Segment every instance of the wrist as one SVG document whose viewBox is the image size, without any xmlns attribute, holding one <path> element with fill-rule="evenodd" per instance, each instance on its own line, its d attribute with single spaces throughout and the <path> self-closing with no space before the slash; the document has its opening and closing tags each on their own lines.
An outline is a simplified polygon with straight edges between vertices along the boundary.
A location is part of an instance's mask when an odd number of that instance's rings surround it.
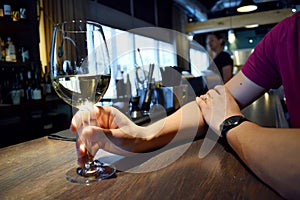
<svg viewBox="0 0 300 200">
<path fill-rule="evenodd" d="M 162 135 L 163 135 L 163 130 L 165 123 L 165 121 L 164 120 L 160 120 L 147 126 L 140 126 L 139 129 L 141 133 L 141 137 L 145 140 L 149 142 L 154 140 Z"/>
<path fill-rule="evenodd" d="M 227 144 L 228 144 L 228 142 L 227 135 L 230 130 L 235 128 L 239 126 L 241 124 L 246 121 L 250 121 L 248 119 L 241 115 L 236 115 L 234 116 L 228 117 L 228 118 L 224 120 L 222 124 L 220 126 L 221 134 Z"/>
</svg>

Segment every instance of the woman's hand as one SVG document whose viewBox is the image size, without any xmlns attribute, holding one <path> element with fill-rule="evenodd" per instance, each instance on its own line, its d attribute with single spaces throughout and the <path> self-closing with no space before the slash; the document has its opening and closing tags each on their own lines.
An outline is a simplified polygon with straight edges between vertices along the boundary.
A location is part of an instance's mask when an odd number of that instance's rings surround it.
<svg viewBox="0 0 300 200">
<path fill-rule="evenodd" d="M 110 152 L 124 155 L 125 154 L 129 154 L 136 151 L 139 151 L 141 146 L 143 145 L 139 145 L 148 138 L 140 136 L 143 131 L 143 128 L 136 125 L 130 119 L 117 109 L 113 107 L 107 106 L 102 107 L 94 106 L 88 115 L 86 111 L 78 111 L 74 116 L 72 120 L 70 130 L 73 132 L 79 132 L 76 147 L 77 147 L 78 163 L 79 165 L 83 165 L 86 159 L 86 149 L 93 157 L 100 148 Z M 84 125 L 88 121 L 90 121 L 88 126 Z"/>
<path fill-rule="evenodd" d="M 220 128 L 221 123 L 227 118 L 234 115 L 243 115 L 241 112 L 239 107 L 234 98 L 229 91 L 225 86 L 217 86 L 213 89 L 210 89 L 206 94 L 196 98 L 197 103 L 199 106 L 203 114 L 204 118 L 206 122 L 214 132 L 216 132 L 219 136 L 221 131 Z"/>
</svg>

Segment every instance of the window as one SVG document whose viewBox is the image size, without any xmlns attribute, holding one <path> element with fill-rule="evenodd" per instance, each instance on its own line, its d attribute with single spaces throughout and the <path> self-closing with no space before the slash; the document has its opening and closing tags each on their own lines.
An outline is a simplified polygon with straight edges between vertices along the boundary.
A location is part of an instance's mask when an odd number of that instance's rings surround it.
<svg viewBox="0 0 300 200">
<path fill-rule="evenodd" d="M 153 73 L 155 80 L 161 80 L 161 76 L 160 74 L 159 67 L 172 66 L 176 66 L 176 57 L 176 50 L 173 44 L 166 42 L 161 41 L 151 38 L 121 30 L 112 28 L 107 26 L 103 26 L 104 33 L 107 41 L 107 44 L 111 61 L 112 75 L 110 84 L 109 88 L 104 97 L 104 99 L 107 98 L 112 99 L 117 97 L 116 90 L 116 80 L 118 74 L 123 73 L 125 79 L 128 73 L 135 74 L 136 67 L 144 65 L 146 71 L 148 71 L 148 66 L 153 63 L 156 66 Z"/>
<path fill-rule="evenodd" d="M 136 59 L 136 63 L 141 66 L 146 66 L 152 63 L 157 64 L 158 62 L 158 58 L 156 54 L 158 49 L 157 46 L 157 41 L 156 41 L 153 39 L 138 35 L 136 35 L 134 36 L 135 40 L 135 48 L 141 50 L 135 52 Z"/>
<path fill-rule="evenodd" d="M 193 44 L 195 45 L 191 45 L 190 52 L 191 71 L 191 74 L 195 76 L 196 77 L 201 76 L 201 74 L 202 72 L 207 70 L 209 66 L 210 60 L 210 58 L 206 50 L 200 45 L 199 44 L 197 45 Z"/>
<path fill-rule="evenodd" d="M 160 66 L 176 66 L 177 64 L 176 58 L 177 52 L 176 54 L 175 49 L 173 45 L 169 43 L 160 41 L 158 42 L 159 50 L 159 62 Z"/>
</svg>

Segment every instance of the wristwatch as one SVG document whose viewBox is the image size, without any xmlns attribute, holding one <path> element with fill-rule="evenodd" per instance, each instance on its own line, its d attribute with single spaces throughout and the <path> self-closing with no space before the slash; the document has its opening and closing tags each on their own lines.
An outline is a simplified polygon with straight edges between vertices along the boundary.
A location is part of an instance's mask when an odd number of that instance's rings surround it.
<svg viewBox="0 0 300 200">
<path fill-rule="evenodd" d="M 236 116 L 232 116 L 224 120 L 222 124 L 220 126 L 221 134 L 224 138 L 226 141 L 227 143 L 227 132 L 231 129 L 237 126 L 243 122 L 245 121 L 249 121 L 248 119 L 242 116 L 238 116 L 240 115 Z"/>
</svg>

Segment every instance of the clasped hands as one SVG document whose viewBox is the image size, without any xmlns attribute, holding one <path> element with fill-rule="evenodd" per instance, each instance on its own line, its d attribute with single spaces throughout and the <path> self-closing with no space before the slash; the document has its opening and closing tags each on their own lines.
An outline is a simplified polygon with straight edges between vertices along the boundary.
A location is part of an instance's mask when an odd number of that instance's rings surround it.
<svg viewBox="0 0 300 200">
<path fill-rule="evenodd" d="M 196 101 L 200 108 L 206 123 L 207 123 L 212 130 L 220 136 L 221 130 L 220 131 L 220 126 L 226 118 L 236 115 L 243 115 L 236 101 L 228 89 L 224 86 L 219 85 L 214 88 L 215 89 L 210 89 L 206 94 L 199 96 L 201 97 L 196 97 Z"/>
</svg>

